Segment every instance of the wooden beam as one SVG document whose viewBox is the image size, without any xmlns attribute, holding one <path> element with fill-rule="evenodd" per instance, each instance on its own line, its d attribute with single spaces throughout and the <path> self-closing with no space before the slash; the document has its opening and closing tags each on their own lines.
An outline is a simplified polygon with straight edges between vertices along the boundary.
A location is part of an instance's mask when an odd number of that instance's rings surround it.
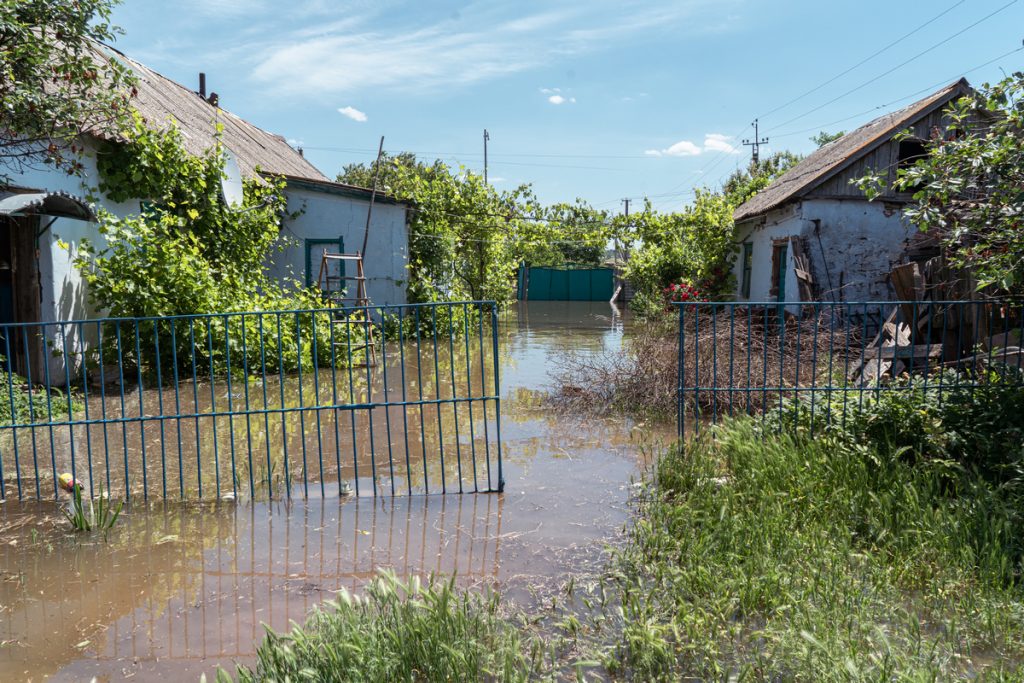
<svg viewBox="0 0 1024 683">
<path fill-rule="evenodd" d="M 943 347 L 943 344 L 924 344 L 922 345 L 902 345 L 898 346 L 890 345 L 865 349 L 863 356 L 866 359 L 884 358 L 885 359 L 931 358 L 941 356 Z"/>
</svg>

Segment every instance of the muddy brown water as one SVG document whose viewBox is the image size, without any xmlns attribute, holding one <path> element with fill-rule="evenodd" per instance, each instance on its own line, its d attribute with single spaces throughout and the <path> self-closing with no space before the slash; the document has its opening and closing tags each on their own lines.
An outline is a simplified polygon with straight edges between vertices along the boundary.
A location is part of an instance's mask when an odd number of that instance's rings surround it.
<svg viewBox="0 0 1024 683">
<path fill-rule="evenodd" d="M 4 533 L 0 543 L 0 680 L 152 680 L 192 680 L 238 662 L 250 662 L 267 625 L 281 630 L 342 588 L 357 590 L 381 568 L 390 568 L 400 575 L 453 574 L 464 587 L 493 587 L 518 604 L 528 607 L 537 588 L 601 566 L 604 544 L 617 535 L 628 518 L 628 492 L 649 448 L 674 437 L 674 425 L 639 425 L 625 418 L 581 418 L 556 414 L 541 404 L 554 357 L 565 350 L 596 353 L 618 348 L 631 323 L 602 303 L 537 302 L 520 305 L 502 317 L 500 362 L 505 493 L 393 496 L 362 495 L 339 498 L 335 488 L 311 486 L 309 499 L 292 479 L 297 496 L 285 501 L 178 503 L 134 503 L 107 539 L 69 535 L 54 502 L 6 502 L 0 510 Z M 436 432 L 418 445 L 428 454 L 428 478 L 444 471 L 431 457 L 439 441 Z M 338 473 L 318 473 L 317 480 L 337 481 Z M 457 472 L 446 462 L 447 475 L 457 481 Z M 271 441 L 271 454 L 282 452 L 281 444 Z"/>
</svg>

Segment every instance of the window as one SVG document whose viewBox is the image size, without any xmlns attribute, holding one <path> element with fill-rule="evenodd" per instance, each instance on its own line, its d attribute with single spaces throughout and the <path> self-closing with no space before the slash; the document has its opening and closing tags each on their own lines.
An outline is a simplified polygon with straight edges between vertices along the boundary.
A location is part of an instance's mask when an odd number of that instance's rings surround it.
<svg viewBox="0 0 1024 683">
<path fill-rule="evenodd" d="M 924 158 L 927 154 L 927 150 L 924 141 L 914 138 L 910 138 L 899 141 L 898 145 L 897 156 L 897 170 L 907 170 L 914 165 L 918 159 Z M 915 192 L 919 190 L 921 186 L 917 185 L 905 189 L 906 192 Z"/>
<path fill-rule="evenodd" d="M 742 255 L 741 296 L 749 300 L 751 289 L 752 259 L 753 251 L 753 244 L 750 242 L 744 242 L 742 246 Z"/>
<path fill-rule="evenodd" d="M 912 138 L 900 140 L 898 147 L 898 168 L 903 169 L 914 165 L 917 160 L 927 156 L 927 151 L 923 140 Z"/>
</svg>

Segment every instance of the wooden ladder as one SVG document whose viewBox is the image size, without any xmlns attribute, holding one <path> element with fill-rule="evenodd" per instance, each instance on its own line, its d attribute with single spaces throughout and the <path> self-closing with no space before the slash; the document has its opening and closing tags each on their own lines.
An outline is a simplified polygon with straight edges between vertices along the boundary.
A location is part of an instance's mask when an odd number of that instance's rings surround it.
<svg viewBox="0 0 1024 683">
<path fill-rule="evenodd" d="M 335 342 L 335 347 L 342 347 L 348 351 L 365 350 L 366 366 L 376 366 L 376 348 L 373 322 L 370 317 L 368 308 L 371 304 L 366 289 L 366 280 L 362 255 L 358 252 L 353 254 L 331 253 L 324 249 L 318 279 L 318 285 L 330 308 L 337 310 L 331 316 L 332 324 L 347 327 L 346 332 L 351 333 L 353 326 L 361 325 L 365 333 L 364 340 L 356 345 L 347 340 Z M 356 275 L 347 275 L 346 262 L 355 262 Z M 340 275 L 332 275 L 330 267 L 331 262 L 339 263 Z M 355 296 L 348 296 L 348 282 L 355 282 Z"/>
</svg>

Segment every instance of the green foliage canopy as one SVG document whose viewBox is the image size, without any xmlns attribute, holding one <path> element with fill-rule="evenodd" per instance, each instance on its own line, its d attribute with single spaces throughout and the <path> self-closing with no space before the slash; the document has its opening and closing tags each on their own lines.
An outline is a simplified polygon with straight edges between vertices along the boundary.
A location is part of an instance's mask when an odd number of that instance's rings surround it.
<svg viewBox="0 0 1024 683">
<path fill-rule="evenodd" d="M 119 31 L 108 22 L 116 0 L 0 0 L 0 115 L 0 181 L 5 171 L 16 171 L 42 163 L 52 164 L 72 173 L 81 170 L 76 143 L 83 132 L 104 133 L 117 130 L 126 115 L 133 90 L 131 72 L 117 61 L 104 59 L 96 50 L 97 43 L 112 40 Z"/>
<path fill-rule="evenodd" d="M 845 135 L 846 131 L 839 131 L 835 133 L 830 133 L 826 131 L 820 131 L 819 133 L 811 137 L 810 141 L 814 142 L 819 148 L 841 138 Z"/>
<path fill-rule="evenodd" d="M 648 201 L 640 213 L 614 219 L 618 227 L 612 231 L 626 241 L 632 251 L 624 273 L 638 291 L 633 308 L 641 312 L 652 312 L 664 307 L 661 290 L 671 283 L 683 280 L 695 285 L 703 296 L 711 298 L 732 296 L 735 284 L 731 269 L 736 250 L 734 222 L 732 218 L 735 208 L 758 192 L 800 160 L 799 156 L 783 151 L 761 159 L 759 163 L 732 173 L 718 193 L 707 188 L 697 189 L 692 203 L 678 213 L 662 214 L 653 212 Z"/>
<path fill-rule="evenodd" d="M 481 176 L 463 168 L 454 170 L 439 160 L 429 164 L 417 160 L 411 153 L 382 156 L 377 188 L 415 206 L 409 230 L 409 300 L 417 302 L 466 299 L 506 301 L 512 298 L 515 270 L 532 246 L 543 245 L 546 233 L 534 219 L 538 206 L 529 186 L 523 185 L 511 191 L 500 191 L 485 183 Z M 375 173 L 373 165 L 354 164 L 346 166 L 338 178 L 339 182 L 372 187 Z"/>
</svg>

